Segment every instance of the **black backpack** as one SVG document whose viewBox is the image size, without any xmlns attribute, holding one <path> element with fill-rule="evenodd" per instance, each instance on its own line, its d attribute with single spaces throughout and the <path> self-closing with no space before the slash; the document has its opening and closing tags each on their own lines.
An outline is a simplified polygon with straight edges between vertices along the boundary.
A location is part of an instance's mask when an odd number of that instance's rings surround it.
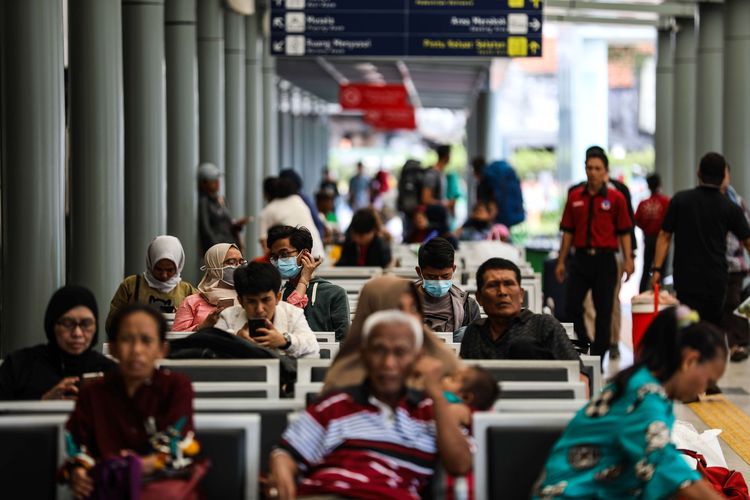
<svg viewBox="0 0 750 500">
<path fill-rule="evenodd" d="M 397 206 L 398 210 L 406 214 L 412 214 L 421 203 L 421 199 L 423 184 L 424 170 L 419 162 L 415 160 L 407 160 L 402 170 L 398 183 L 398 191 Z"/>
</svg>

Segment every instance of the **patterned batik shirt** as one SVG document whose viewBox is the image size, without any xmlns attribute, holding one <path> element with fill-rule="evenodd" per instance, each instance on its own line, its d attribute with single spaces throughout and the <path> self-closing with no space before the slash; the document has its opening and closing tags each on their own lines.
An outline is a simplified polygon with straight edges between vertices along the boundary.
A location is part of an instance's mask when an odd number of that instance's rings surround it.
<svg viewBox="0 0 750 500">
<path fill-rule="evenodd" d="M 647 500 L 672 498 L 679 490 L 701 478 L 700 474 L 691 468 L 671 442 L 671 432 L 675 420 L 672 401 L 667 397 L 661 384 L 646 368 L 641 368 L 631 377 L 623 394 L 615 399 L 615 387 L 611 384 L 596 398 L 578 412 L 554 447 L 547 461 L 540 484 L 535 493 L 534 499 L 602 499 L 613 500 L 637 498 Z"/>
</svg>

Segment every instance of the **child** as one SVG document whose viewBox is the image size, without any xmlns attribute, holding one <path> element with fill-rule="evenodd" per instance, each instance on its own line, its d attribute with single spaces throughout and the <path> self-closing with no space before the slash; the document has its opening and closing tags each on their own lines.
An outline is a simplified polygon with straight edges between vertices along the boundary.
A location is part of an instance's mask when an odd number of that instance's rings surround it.
<svg viewBox="0 0 750 500">
<path fill-rule="evenodd" d="M 494 220 L 497 214 L 497 206 L 492 202 L 479 201 L 475 205 L 472 211 L 471 216 L 458 231 L 457 229 L 456 234 L 460 241 L 473 241 L 494 240 L 509 241 L 509 233 L 507 227 L 501 224 L 495 224 Z"/>
<path fill-rule="evenodd" d="M 471 422 L 471 416 L 474 411 L 486 411 L 491 409 L 500 394 L 497 382 L 489 371 L 480 367 L 472 366 L 461 368 L 453 374 L 443 377 L 443 385 L 446 399 L 452 404 L 451 409 L 459 418 L 462 425 L 470 428 Z"/>
</svg>

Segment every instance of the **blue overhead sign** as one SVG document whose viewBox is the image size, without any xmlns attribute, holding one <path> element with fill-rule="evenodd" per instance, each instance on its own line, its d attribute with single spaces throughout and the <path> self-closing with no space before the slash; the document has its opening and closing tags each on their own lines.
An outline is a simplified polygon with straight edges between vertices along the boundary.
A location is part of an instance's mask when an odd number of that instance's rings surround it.
<svg viewBox="0 0 750 500">
<path fill-rule="evenodd" d="M 271 54 L 277 56 L 466 56 L 491 57 L 533 57 L 542 55 L 542 33 L 543 21 L 541 0 L 270 0 L 272 7 L 270 19 L 271 37 Z"/>
</svg>

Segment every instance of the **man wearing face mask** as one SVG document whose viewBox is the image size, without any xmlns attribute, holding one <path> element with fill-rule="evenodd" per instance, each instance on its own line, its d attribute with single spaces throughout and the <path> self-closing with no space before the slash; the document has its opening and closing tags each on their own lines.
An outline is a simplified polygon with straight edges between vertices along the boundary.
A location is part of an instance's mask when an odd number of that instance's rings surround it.
<svg viewBox="0 0 750 500">
<path fill-rule="evenodd" d="M 453 277 L 456 267 L 454 263 L 454 248 L 445 238 L 434 238 L 420 247 L 418 258 L 419 265 L 416 270 L 421 279 L 417 282 L 418 291 L 423 297 L 425 322 L 434 332 L 454 332 L 454 341 L 460 343 L 464 328 L 475 320 L 480 318 L 480 311 L 477 302 L 469 296 L 468 292 L 462 290 L 452 283 Z"/>
<path fill-rule="evenodd" d="M 282 300 L 303 310 L 308 323 L 313 331 L 335 332 L 336 341 L 343 341 L 349 326 L 350 313 L 347 295 L 344 289 L 325 280 L 314 276 L 314 272 L 323 261 L 312 256 L 313 239 L 309 230 L 303 226 L 295 227 L 278 225 L 269 228 L 267 240 L 271 261 L 278 269 L 282 279 L 287 280 L 282 290 Z"/>
</svg>

